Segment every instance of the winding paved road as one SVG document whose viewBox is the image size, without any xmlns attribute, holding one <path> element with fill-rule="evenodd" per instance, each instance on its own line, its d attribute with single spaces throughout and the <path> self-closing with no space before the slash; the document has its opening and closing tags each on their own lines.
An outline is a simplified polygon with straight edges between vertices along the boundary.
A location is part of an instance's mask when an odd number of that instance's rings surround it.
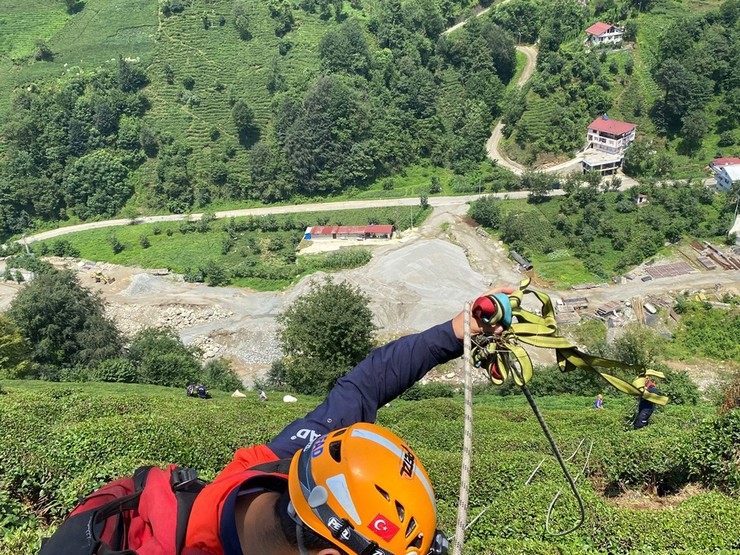
<svg viewBox="0 0 740 555">
<path fill-rule="evenodd" d="M 496 125 L 491 135 L 486 144 L 486 150 L 489 158 L 497 161 L 499 165 L 508 169 L 517 175 L 522 175 L 526 168 L 520 164 L 512 160 L 504 153 L 499 151 L 498 147 L 503 135 L 502 135 L 504 124 L 500 120 Z M 518 51 L 523 53 L 526 58 L 524 69 L 518 79 L 516 85 L 520 88 L 530 78 L 536 68 L 537 51 L 534 46 L 526 46 L 520 45 L 516 47 Z"/>
<path fill-rule="evenodd" d="M 401 206 L 416 206 L 420 203 L 418 197 L 390 199 L 348 201 L 251 208 L 215 212 L 215 218 L 221 218 L 251 216 L 261 216 L 271 214 L 278 214 L 344 210 Z M 131 225 L 132 221 L 128 219 L 115 219 L 75 225 L 60 228 L 28 236 L 18 242 L 25 243 L 31 243 L 82 231 L 110 227 Z M 501 193 L 486 193 L 479 195 L 474 195 L 443 197 L 432 197 L 427 200 L 432 207 L 441 207 L 465 205 L 481 196 L 494 196 L 501 199 L 510 198 L 526 198 L 530 195 L 528 191 L 518 191 Z M 204 213 L 195 214 L 180 214 L 140 217 L 135 220 L 135 224 L 179 221 L 198 221 Z M 554 195 L 563 194 L 563 191 L 552 191 Z"/>
</svg>

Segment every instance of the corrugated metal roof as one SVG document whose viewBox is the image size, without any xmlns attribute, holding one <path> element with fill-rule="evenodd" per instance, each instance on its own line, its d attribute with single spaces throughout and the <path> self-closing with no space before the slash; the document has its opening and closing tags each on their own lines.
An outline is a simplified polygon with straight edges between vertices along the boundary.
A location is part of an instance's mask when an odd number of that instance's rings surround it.
<svg viewBox="0 0 740 555">
<path fill-rule="evenodd" d="M 376 225 L 354 226 L 338 226 L 312 226 L 308 231 L 313 235 L 355 235 L 368 234 L 387 235 L 393 233 L 394 225 Z"/>
<path fill-rule="evenodd" d="M 613 25 L 601 22 L 598 22 L 586 29 L 586 33 L 592 35 L 599 36 L 603 34 L 613 27 Z"/>
</svg>

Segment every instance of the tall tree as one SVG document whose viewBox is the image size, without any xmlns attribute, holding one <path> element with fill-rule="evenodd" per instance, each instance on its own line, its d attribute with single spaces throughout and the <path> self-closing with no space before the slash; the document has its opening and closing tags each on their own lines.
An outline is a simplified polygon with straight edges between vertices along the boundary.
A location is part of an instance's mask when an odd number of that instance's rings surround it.
<svg viewBox="0 0 740 555">
<path fill-rule="evenodd" d="M 337 284 L 328 279 L 324 283 L 314 284 L 309 293 L 294 300 L 278 319 L 280 326 L 279 339 L 285 358 L 286 381 L 299 392 L 320 394 L 328 391 L 338 379 L 366 356 L 373 347 L 374 326 L 372 312 L 369 307 L 369 298 L 358 289 L 344 282 Z"/>
<path fill-rule="evenodd" d="M 133 192 L 133 188 L 128 181 L 128 170 L 119 159 L 106 150 L 99 150 L 82 157 L 75 161 L 69 169 L 65 177 L 64 184 L 67 204 L 75 214 L 84 219 L 99 215 L 112 216 L 116 214 Z"/>
<path fill-rule="evenodd" d="M 12 320 L 3 314 L 0 314 L 0 378 L 12 379 L 16 379 L 24 377 L 32 372 L 34 368 L 31 358 L 31 347 L 27 338 L 23 336 L 22 332 Z"/>
<path fill-rule="evenodd" d="M 33 360 L 41 364 L 59 367 L 70 366 L 78 363 L 94 365 L 105 359 L 115 357 L 122 351 L 122 341 L 120 333 L 113 322 L 106 316 L 101 296 L 83 287 L 79 282 L 75 273 L 70 270 L 48 270 L 39 274 L 21 290 L 13 300 L 7 314 L 29 339 L 32 347 Z"/>
</svg>

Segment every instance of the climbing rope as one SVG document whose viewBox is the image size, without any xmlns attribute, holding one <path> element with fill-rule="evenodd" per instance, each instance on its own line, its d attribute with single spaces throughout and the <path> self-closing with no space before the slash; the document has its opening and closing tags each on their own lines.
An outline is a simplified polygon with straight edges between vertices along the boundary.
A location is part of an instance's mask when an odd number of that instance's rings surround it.
<svg viewBox="0 0 740 555">
<path fill-rule="evenodd" d="M 463 356 L 464 364 L 464 438 L 457 519 L 453 551 L 453 555 L 461 555 L 464 543 L 464 537 L 468 512 L 469 492 L 469 481 L 471 469 L 473 431 L 472 381 L 471 352 L 472 348 L 471 333 L 471 324 L 470 320 L 472 303 L 466 302 L 464 309 L 464 352 Z"/>
<path fill-rule="evenodd" d="M 552 536 L 560 536 L 572 533 L 585 522 L 585 511 L 582 499 L 571 475 L 552 435 L 527 386 L 533 375 L 532 362 L 522 343 L 538 347 L 555 349 L 558 366 L 563 373 L 577 369 L 596 373 L 620 391 L 664 406 L 668 401 L 668 397 L 647 391 L 640 379 L 632 383 L 598 369 L 597 367 L 627 369 L 644 376 L 651 372 L 641 367 L 583 353 L 558 333 L 553 304 L 548 295 L 529 289 L 530 279 L 524 279 L 518 289 L 509 295 L 498 293 L 478 298 L 474 304 L 466 303 L 464 311 L 465 420 L 464 425 L 464 441 L 459 500 L 453 555 L 462 554 L 465 532 L 488 508 L 484 509 L 467 525 L 472 448 L 472 378 L 473 366 L 484 369 L 492 384 L 501 385 L 510 376 L 522 390 L 548 441 L 555 457 L 578 504 L 579 518 L 573 526 L 563 532 L 552 532 L 549 519 L 562 492 L 562 488 L 557 492 L 548 509 L 545 525 L 546 532 Z M 481 323 L 492 326 L 499 324 L 504 328 L 501 334 L 482 334 L 471 337 L 470 314 Z M 541 305 L 541 315 L 522 309 L 522 299 L 525 294 L 533 294 Z M 593 443 L 592 441 L 581 474 L 585 474 Z M 543 463 L 544 458 L 527 480 L 527 484 Z M 567 460 L 572 459 L 583 444 L 583 439 L 575 451 Z"/>
</svg>

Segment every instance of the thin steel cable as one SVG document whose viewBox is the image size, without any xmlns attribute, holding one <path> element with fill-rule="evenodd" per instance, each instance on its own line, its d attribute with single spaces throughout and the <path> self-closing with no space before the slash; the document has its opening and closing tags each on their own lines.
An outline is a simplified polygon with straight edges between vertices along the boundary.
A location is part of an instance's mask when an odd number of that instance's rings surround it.
<svg viewBox="0 0 740 555">
<path fill-rule="evenodd" d="M 573 527 L 563 532 L 554 533 L 549 530 L 549 520 L 546 520 L 546 532 L 552 536 L 561 536 L 569 534 L 579 528 L 585 520 L 585 511 L 582 499 L 576 487 L 575 483 L 568 470 L 556 444 L 528 388 L 522 381 L 523 385 L 520 386 L 544 433 L 550 444 L 552 450 L 578 503 L 580 514 L 580 518 Z M 519 373 L 519 369 L 514 366 L 513 371 Z"/>
<path fill-rule="evenodd" d="M 465 402 L 464 407 L 464 439 L 458 507 L 456 529 L 454 540 L 453 555 L 462 555 L 469 504 L 469 481 L 471 469 L 472 450 L 473 428 L 472 381 L 471 348 L 471 326 L 470 319 L 472 303 L 467 301 L 464 308 L 464 353 L 463 357 L 464 363 L 464 396 Z"/>
</svg>

